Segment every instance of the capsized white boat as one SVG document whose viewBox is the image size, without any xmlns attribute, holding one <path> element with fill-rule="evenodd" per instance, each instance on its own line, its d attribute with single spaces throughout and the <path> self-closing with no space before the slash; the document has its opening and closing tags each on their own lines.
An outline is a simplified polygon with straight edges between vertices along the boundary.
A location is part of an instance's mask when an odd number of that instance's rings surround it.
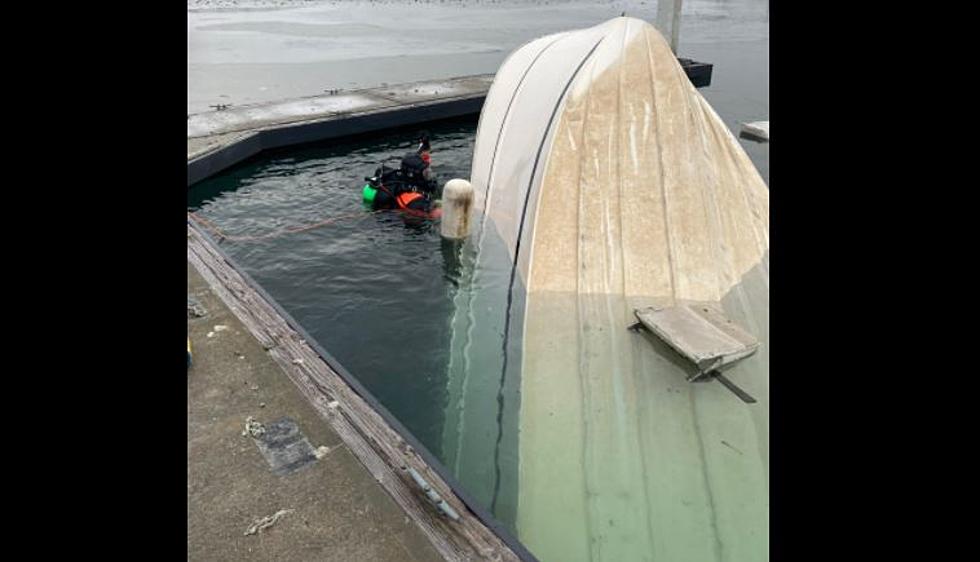
<svg viewBox="0 0 980 562">
<path fill-rule="evenodd" d="M 592 28 L 544 37 L 517 49 L 498 70 L 481 115 L 470 178 L 482 218 L 470 240 L 471 275 L 457 300 L 443 456 L 465 486 L 515 528 L 522 542 L 543 561 L 708 560 L 753 561 L 768 560 L 768 246 L 769 190 L 736 139 L 689 81 L 663 37 L 646 22 L 622 16 Z M 687 383 L 692 367 L 658 339 L 628 330 L 636 309 L 684 304 L 714 306 L 759 341 L 758 351 L 726 371 L 727 377 L 758 401 L 746 404 L 718 383 Z"/>
</svg>

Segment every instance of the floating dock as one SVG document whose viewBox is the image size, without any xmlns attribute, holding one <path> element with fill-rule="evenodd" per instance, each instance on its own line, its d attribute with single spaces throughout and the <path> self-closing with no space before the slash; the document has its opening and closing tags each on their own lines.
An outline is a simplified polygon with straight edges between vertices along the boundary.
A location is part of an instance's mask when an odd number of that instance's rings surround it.
<svg viewBox="0 0 980 562">
<path fill-rule="evenodd" d="M 439 81 L 429 81 L 376 88 L 341 92 L 275 103 L 236 107 L 188 116 L 188 186 L 219 172 L 264 150 L 305 143 L 344 137 L 479 113 L 492 80 L 493 75 L 479 75 Z"/>
<path fill-rule="evenodd" d="M 241 106 L 230 106 L 214 111 L 188 115 L 187 129 L 188 187 L 265 150 L 421 124 L 433 121 L 479 114 L 494 77 L 493 73 L 364 89 L 332 91 L 322 95 L 279 102 Z M 690 80 L 698 88 L 710 86 L 712 65 L 684 59 L 678 59 Z"/>
<path fill-rule="evenodd" d="M 330 426 L 322 422 L 316 410 L 283 372 L 281 368 L 195 267 L 188 265 L 188 296 L 193 305 L 188 324 L 188 334 L 193 343 L 194 358 L 188 372 L 188 560 L 279 560 L 283 561 L 330 560 L 438 561 L 443 559 L 417 525 L 411 522 Z M 244 429 L 251 418 L 250 428 L 254 435 Z"/>
<path fill-rule="evenodd" d="M 189 221 L 188 226 L 188 293 L 196 319 L 189 319 L 189 331 L 195 354 L 188 375 L 188 546 L 191 559 L 223 558 L 293 560 L 326 559 L 535 561 L 484 509 L 467 496 L 434 457 L 412 435 L 223 252 Z"/>
</svg>

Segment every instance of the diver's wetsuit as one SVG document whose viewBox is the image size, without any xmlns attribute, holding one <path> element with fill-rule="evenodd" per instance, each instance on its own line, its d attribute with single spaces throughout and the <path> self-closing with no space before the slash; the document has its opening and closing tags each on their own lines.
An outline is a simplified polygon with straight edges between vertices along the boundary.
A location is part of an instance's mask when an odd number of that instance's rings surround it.
<svg viewBox="0 0 980 562">
<path fill-rule="evenodd" d="M 427 178 L 425 172 L 427 165 L 418 154 L 411 153 L 402 159 L 402 168 L 381 174 L 380 167 L 376 172 L 375 177 L 379 178 L 377 191 L 372 204 L 373 209 L 400 209 L 425 214 L 431 213 L 432 207 L 431 196 L 434 192 L 437 185 L 435 181 Z"/>
</svg>

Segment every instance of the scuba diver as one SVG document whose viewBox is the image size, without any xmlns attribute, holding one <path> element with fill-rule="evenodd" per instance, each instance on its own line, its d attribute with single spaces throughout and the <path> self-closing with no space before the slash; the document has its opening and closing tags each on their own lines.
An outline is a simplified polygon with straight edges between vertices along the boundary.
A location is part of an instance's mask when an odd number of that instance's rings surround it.
<svg viewBox="0 0 980 562">
<path fill-rule="evenodd" d="M 441 216 L 441 210 L 433 200 L 437 190 L 437 182 L 432 177 L 430 164 L 431 160 L 429 139 L 427 133 L 421 132 L 417 140 L 419 144 L 415 152 L 408 153 L 402 159 L 399 168 L 387 171 L 383 163 L 376 171 L 374 177 L 364 178 L 368 182 L 363 189 L 364 203 L 370 203 L 373 210 L 398 209 L 415 216 L 433 219 Z"/>
</svg>

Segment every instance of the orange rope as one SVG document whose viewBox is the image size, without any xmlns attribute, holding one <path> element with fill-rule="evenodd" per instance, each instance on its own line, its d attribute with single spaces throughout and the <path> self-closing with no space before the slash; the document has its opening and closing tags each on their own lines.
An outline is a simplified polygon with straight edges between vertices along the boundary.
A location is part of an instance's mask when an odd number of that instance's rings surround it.
<svg viewBox="0 0 980 562">
<path fill-rule="evenodd" d="M 379 211 L 366 212 L 362 211 L 340 215 L 311 224 L 289 227 L 265 235 L 253 236 L 230 236 L 226 234 L 219 228 L 206 218 L 189 211 L 187 216 L 220 238 L 232 241 L 253 241 L 274 238 L 286 234 L 301 232 L 310 230 L 338 222 L 344 219 L 354 218 L 358 218 L 362 220 L 368 216 Z"/>
</svg>

